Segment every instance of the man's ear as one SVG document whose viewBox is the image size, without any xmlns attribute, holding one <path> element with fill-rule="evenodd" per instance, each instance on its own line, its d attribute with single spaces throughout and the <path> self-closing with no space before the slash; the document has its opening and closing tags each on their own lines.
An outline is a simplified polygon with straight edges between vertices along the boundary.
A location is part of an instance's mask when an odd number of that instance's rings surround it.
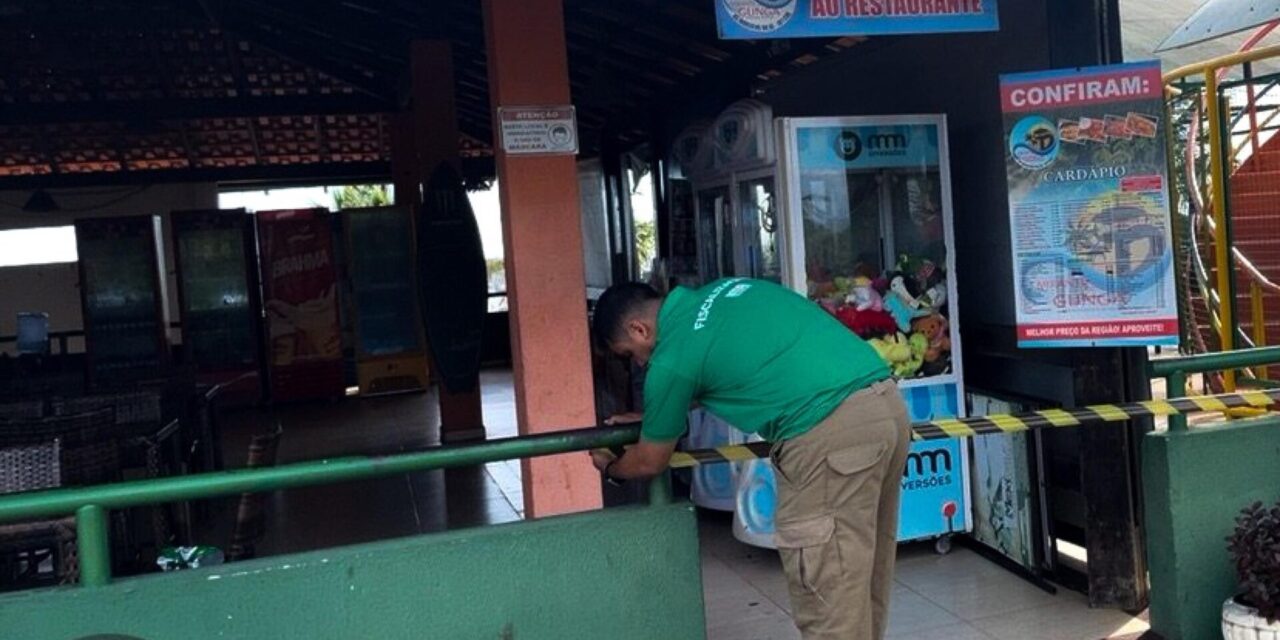
<svg viewBox="0 0 1280 640">
<path fill-rule="evenodd" d="M 627 320 L 626 325 L 628 333 L 635 337 L 642 338 L 647 337 L 650 331 L 650 329 L 646 323 L 639 317 L 633 317 Z"/>
</svg>

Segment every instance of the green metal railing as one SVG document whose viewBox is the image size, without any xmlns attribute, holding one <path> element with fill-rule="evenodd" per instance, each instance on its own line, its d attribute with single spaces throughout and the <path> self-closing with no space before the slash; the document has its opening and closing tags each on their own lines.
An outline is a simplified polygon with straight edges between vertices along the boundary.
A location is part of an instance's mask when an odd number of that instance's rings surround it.
<svg viewBox="0 0 1280 640">
<path fill-rule="evenodd" d="M 616 447 L 637 442 L 639 425 L 561 431 L 545 434 L 492 440 L 473 444 L 448 445 L 411 453 L 379 457 L 351 457 L 253 469 L 245 469 L 77 488 L 56 489 L 0 497 L 0 524 L 75 514 L 80 581 L 83 586 L 101 586 L 111 581 L 108 511 L 173 502 L 336 483 L 421 471 L 472 466 L 491 462 Z M 670 501 L 668 478 L 662 474 L 651 485 L 650 502 L 657 504 Z"/>
<path fill-rule="evenodd" d="M 1280 364 L 1280 347 L 1265 347 L 1226 352 L 1203 354 L 1155 360 L 1148 363 L 1148 377 L 1160 377 L 1166 380 L 1167 398 L 1184 398 L 1188 374 L 1227 371 L 1267 365 Z M 1169 429 L 1174 432 L 1187 430 L 1186 415 L 1174 415 L 1169 417 Z"/>
</svg>

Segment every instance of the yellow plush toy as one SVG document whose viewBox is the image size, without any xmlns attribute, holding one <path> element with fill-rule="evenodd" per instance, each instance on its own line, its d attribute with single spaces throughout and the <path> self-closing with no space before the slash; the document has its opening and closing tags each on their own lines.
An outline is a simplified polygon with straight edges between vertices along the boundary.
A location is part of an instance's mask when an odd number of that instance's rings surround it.
<svg viewBox="0 0 1280 640">
<path fill-rule="evenodd" d="M 889 364 L 894 376 L 900 378 L 908 378 L 913 376 L 918 372 L 924 361 L 924 354 L 928 347 L 928 341 L 923 335 L 915 334 L 909 338 L 904 334 L 900 332 L 883 338 L 876 338 L 868 341 L 884 361 Z"/>
</svg>

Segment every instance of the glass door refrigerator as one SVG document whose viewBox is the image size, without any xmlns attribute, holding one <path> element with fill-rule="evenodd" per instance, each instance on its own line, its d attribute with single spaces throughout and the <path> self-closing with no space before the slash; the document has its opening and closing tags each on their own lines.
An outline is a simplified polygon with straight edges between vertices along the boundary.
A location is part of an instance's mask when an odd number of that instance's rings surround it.
<svg viewBox="0 0 1280 640">
<path fill-rule="evenodd" d="M 344 209 L 341 213 L 346 249 L 346 275 L 351 293 L 355 328 L 355 355 L 358 384 L 362 395 L 422 390 L 428 387 L 425 342 L 418 302 L 413 221 L 409 211 L 401 206 Z"/>
<path fill-rule="evenodd" d="M 786 284 L 825 308 L 853 332 L 868 340 L 891 366 L 914 422 L 964 416 L 962 353 L 957 310 L 950 178 L 945 115 L 870 117 L 790 118 L 777 120 L 781 186 L 782 277 Z M 940 551 L 947 550 L 951 534 L 971 530 L 967 448 L 961 440 L 913 443 L 904 477 L 899 540 L 937 539 Z"/>
<path fill-rule="evenodd" d="M 160 378 L 166 375 L 164 368 L 169 362 L 167 297 L 162 268 L 163 253 L 160 216 L 142 216 L 89 218 L 75 221 L 83 321 L 86 344 L 86 383 L 94 392 L 126 388 L 140 381 Z"/>
<path fill-rule="evenodd" d="M 244 209 L 176 211 L 170 217 L 173 242 L 182 330 L 182 350 L 186 364 L 194 368 L 198 382 L 210 385 L 226 385 L 222 401 L 233 405 L 256 404 L 262 400 L 262 307 L 256 266 L 257 260 L 253 218 Z"/>
<path fill-rule="evenodd" d="M 271 401 L 276 402 L 339 398 L 344 394 L 345 386 L 338 294 L 338 275 L 330 214 L 324 208 L 294 210 L 264 211 L 256 213 L 264 307 L 266 314 L 267 373 Z"/>
</svg>

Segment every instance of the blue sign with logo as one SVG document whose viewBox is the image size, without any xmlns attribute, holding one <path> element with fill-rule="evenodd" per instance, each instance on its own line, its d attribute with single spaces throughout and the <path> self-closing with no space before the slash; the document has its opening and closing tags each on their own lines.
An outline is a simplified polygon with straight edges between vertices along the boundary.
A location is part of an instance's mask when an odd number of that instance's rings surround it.
<svg viewBox="0 0 1280 640">
<path fill-rule="evenodd" d="M 901 481 L 902 487 L 898 541 L 910 541 L 966 532 L 971 529 L 969 504 L 967 462 L 964 442 L 957 439 L 912 442 Z M 767 459 L 746 462 L 736 474 L 737 496 L 733 529 L 737 539 L 750 545 L 773 548 L 776 481 L 771 463 Z M 955 383 L 908 387 L 900 389 L 907 407 L 910 421 L 914 423 L 959 416 L 959 390 Z"/>
<path fill-rule="evenodd" d="M 797 149 L 801 166 L 811 169 L 829 169 L 841 172 L 860 168 L 919 167 L 939 166 L 938 128 L 933 125 L 915 125 L 805 127 L 797 131 Z"/>
<path fill-rule="evenodd" d="M 753 39 L 915 34 L 949 32 L 995 31 L 999 29 L 997 0 L 713 0 L 715 4 L 720 39 Z"/>
</svg>

